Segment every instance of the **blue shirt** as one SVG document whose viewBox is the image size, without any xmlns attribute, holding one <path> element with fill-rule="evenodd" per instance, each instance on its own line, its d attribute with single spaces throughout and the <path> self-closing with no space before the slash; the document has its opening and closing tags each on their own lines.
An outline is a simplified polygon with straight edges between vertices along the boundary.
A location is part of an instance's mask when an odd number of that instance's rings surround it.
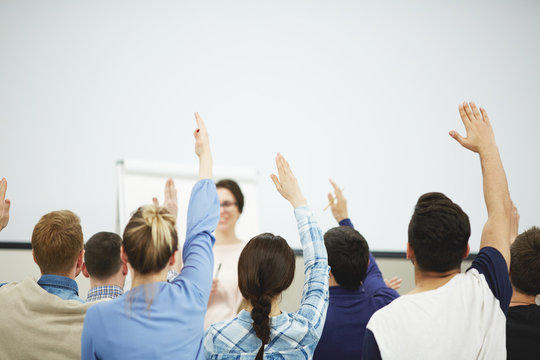
<svg viewBox="0 0 540 360">
<path fill-rule="evenodd" d="M 41 276 L 41 277 L 37 282 L 43 289 L 52 294 L 56 295 L 65 300 L 76 300 L 82 303 L 86 302 L 78 296 L 78 286 L 75 280 L 64 276 L 46 274 Z"/>
<path fill-rule="evenodd" d="M 82 359 L 195 359 L 202 358 L 202 343 L 205 312 L 211 288 L 213 271 L 213 254 L 212 247 L 215 240 L 212 234 L 218 224 L 220 213 L 219 201 L 214 183 L 208 178 L 196 183 L 193 189 L 188 209 L 186 239 L 183 250 L 183 270 L 172 282 L 159 282 L 138 286 L 121 296 L 110 301 L 98 303 L 88 309 L 85 319 L 81 341 L 82 347 Z"/>
<path fill-rule="evenodd" d="M 78 286 L 75 280 L 67 277 L 58 275 L 46 274 L 41 277 L 37 282 L 40 286 L 42 288 L 48 292 L 57 296 L 65 300 L 75 300 L 84 303 L 85 301 L 78 296 Z M 5 285 L 8 283 L 1 283 L 0 287 Z"/>
<path fill-rule="evenodd" d="M 284 313 L 270 318 L 270 342 L 265 346 L 264 359 L 270 359 L 290 360 L 297 359 L 311 359 L 322 332 L 328 301 L 328 286 L 329 270 L 326 249 L 324 245 L 322 233 L 307 205 L 295 209 L 295 213 L 303 249 L 305 280 L 300 309 L 296 312 Z M 204 342 L 204 352 L 206 359 L 253 360 L 262 343 L 253 331 L 251 314 L 243 309 L 232 321 L 213 324 L 206 331 Z"/>
<path fill-rule="evenodd" d="M 330 299 L 324 328 L 321 338 L 314 354 L 313 360 L 334 359 L 361 359 L 363 340 L 367 324 L 373 313 L 391 302 L 400 295 L 397 292 L 387 286 L 372 254 L 370 253 L 366 276 L 358 290 L 348 290 L 340 286 L 330 286 Z M 345 219 L 338 223 L 342 226 L 354 227 L 350 219 Z"/>
</svg>

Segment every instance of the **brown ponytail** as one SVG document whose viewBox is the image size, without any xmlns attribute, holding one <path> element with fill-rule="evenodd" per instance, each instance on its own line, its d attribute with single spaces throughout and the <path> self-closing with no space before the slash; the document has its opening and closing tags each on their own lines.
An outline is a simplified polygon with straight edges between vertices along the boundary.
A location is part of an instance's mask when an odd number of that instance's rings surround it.
<svg viewBox="0 0 540 360">
<path fill-rule="evenodd" d="M 294 252 L 283 238 L 269 233 L 263 233 L 250 240 L 241 253 L 238 264 L 239 288 L 244 298 L 250 302 L 253 308 L 251 312 L 255 334 L 263 342 L 255 359 L 262 360 L 264 353 L 264 346 L 270 342 L 270 315 L 273 299 L 290 286 L 294 277 L 295 263 Z"/>
</svg>

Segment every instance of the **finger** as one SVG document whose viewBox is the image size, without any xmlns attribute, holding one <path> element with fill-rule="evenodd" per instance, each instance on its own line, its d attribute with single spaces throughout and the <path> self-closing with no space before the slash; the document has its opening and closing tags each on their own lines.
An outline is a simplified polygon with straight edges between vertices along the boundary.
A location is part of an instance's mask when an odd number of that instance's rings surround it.
<svg viewBox="0 0 540 360">
<path fill-rule="evenodd" d="M 4 201 L 7 189 L 7 182 L 4 177 L 0 182 L 0 202 L 2 202 Z"/>
<path fill-rule="evenodd" d="M 197 111 L 196 113 L 195 111 L 195 117 L 198 129 L 206 129 L 205 126 L 204 122 L 202 118 Z"/>
<path fill-rule="evenodd" d="M 176 191 L 174 182 L 171 177 L 167 180 L 166 187 L 166 197 L 167 195 L 169 199 L 171 199 L 176 196 Z"/>
<path fill-rule="evenodd" d="M 159 207 L 159 202 L 157 198 L 155 197 L 152 198 L 153 204 L 154 206 Z"/>
<path fill-rule="evenodd" d="M 176 201 L 177 197 L 177 189 L 176 189 L 174 181 L 171 178 L 171 195 Z"/>
<path fill-rule="evenodd" d="M 477 120 L 479 121 L 482 119 L 475 119 L 475 117 L 472 110 L 470 105 L 466 103 L 466 105 L 464 107 L 468 117 L 471 120 L 469 121 L 473 121 Z"/>
<path fill-rule="evenodd" d="M 489 119 L 487 113 L 484 108 L 481 107 L 480 110 L 481 113 L 484 121 L 488 123 L 489 123 Z"/>
<path fill-rule="evenodd" d="M 462 121 L 466 128 L 467 128 L 470 123 L 470 119 L 469 119 L 465 109 L 465 103 L 459 105 L 459 111 Z"/>
<path fill-rule="evenodd" d="M 279 152 L 276 156 L 276 164 L 278 172 L 280 179 L 285 175 L 284 166 L 284 159 L 283 157 Z"/>
<path fill-rule="evenodd" d="M 279 181 L 279 180 L 275 174 L 271 174 L 270 176 L 272 180 L 273 181 L 276 188 L 280 193 L 281 191 L 281 185 Z"/>
<path fill-rule="evenodd" d="M 330 181 L 334 189 L 336 196 L 339 200 L 343 199 L 343 196 L 342 191 L 336 183 L 335 183 L 331 178 Z"/>
<path fill-rule="evenodd" d="M 5 211 L 9 213 L 10 206 L 11 204 L 10 200 L 7 199 L 3 202 L 5 203 L 4 210 Z"/>
<path fill-rule="evenodd" d="M 474 102 L 469 102 L 471 109 L 472 107 L 472 112 L 474 115 L 475 119 L 482 121 L 482 117 L 481 114 L 478 109 Z"/>
<path fill-rule="evenodd" d="M 339 188 L 335 182 L 331 179 L 329 179 L 329 181 L 331 184 L 335 192 L 338 192 L 336 191 L 340 189 Z"/>
</svg>

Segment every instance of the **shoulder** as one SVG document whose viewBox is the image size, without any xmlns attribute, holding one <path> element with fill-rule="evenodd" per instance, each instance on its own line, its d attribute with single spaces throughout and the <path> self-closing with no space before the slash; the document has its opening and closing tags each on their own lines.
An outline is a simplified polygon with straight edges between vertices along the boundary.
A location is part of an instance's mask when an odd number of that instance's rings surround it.
<svg viewBox="0 0 540 360">
<path fill-rule="evenodd" d="M 466 273 L 468 275 L 479 279 L 481 281 L 486 283 L 493 295 L 500 303 L 500 307 L 503 312 L 507 314 L 510 301 L 513 292 L 510 281 L 507 265 L 505 260 L 501 253 L 496 249 L 492 247 L 483 247 L 480 251 L 473 262 L 471 266 Z"/>
</svg>

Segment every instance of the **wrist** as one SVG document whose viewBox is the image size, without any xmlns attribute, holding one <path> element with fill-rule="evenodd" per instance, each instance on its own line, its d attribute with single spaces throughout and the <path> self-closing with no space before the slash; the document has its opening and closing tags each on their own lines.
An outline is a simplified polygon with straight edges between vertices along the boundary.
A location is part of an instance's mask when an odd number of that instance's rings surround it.
<svg viewBox="0 0 540 360">
<path fill-rule="evenodd" d="M 302 196 L 298 196 L 300 197 L 291 198 L 289 201 L 293 207 L 293 208 L 297 208 L 301 206 L 307 205 L 307 200 Z"/>
</svg>

